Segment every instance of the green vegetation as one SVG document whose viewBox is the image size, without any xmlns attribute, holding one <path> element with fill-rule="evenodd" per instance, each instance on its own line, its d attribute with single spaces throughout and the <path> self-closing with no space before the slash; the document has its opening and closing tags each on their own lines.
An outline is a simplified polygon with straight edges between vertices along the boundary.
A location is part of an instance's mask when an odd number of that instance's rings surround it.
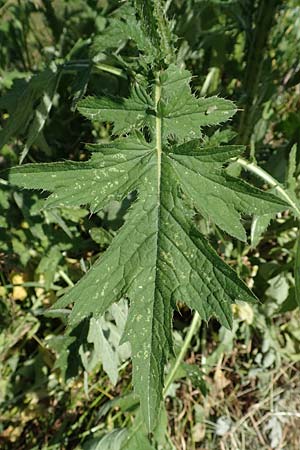
<svg viewBox="0 0 300 450">
<path fill-rule="evenodd" d="M 300 39 L 300 3 L 294 0 L 206 0 L 88 1 L 46 0 L 22 2 L 11 0 L 0 2 L 0 37 L 5 44 L 0 48 L 0 139 L 1 189 L 0 193 L 1 337 L 0 445 L 5 449 L 112 449 L 116 450 L 229 449 L 298 449 L 300 409 L 299 346 L 300 264 L 298 179 L 299 173 L 299 65 L 297 49 Z"/>
</svg>

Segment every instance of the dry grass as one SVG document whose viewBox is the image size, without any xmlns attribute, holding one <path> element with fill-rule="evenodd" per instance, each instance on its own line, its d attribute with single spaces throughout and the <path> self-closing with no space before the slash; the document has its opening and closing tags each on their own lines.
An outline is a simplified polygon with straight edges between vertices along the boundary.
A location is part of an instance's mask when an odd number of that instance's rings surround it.
<svg viewBox="0 0 300 450">
<path fill-rule="evenodd" d="M 288 364 L 275 370 L 270 370 L 261 376 L 247 378 L 247 374 L 242 377 L 229 366 L 219 364 L 209 375 L 210 391 L 205 399 L 198 390 L 193 389 L 190 382 L 181 384 L 177 391 L 177 398 L 168 401 L 170 423 L 169 430 L 174 447 L 178 450 L 300 450 L 300 373 L 298 364 Z"/>
</svg>

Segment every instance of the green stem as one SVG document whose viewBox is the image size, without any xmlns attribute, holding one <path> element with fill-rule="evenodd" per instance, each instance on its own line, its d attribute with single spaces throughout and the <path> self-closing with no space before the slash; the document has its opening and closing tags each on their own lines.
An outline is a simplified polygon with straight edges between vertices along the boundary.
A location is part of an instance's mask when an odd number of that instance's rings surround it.
<svg viewBox="0 0 300 450">
<path fill-rule="evenodd" d="M 202 86 L 200 93 L 201 96 L 206 96 L 213 81 L 213 79 L 215 75 L 218 71 L 218 68 L 216 67 L 211 67 Z"/>
<path fill-rule="evenodd" d="M 1 287 L 3 287 L 7 289 L 12 289 L 19 286 L 22 287 L 28 287 L 41 288 L 46 289 L 45 284 L 40 283 L 36 282 L 25 282 L 23 283 L 5 284 Z M 52 284 L 50 288 L 51 290 L 55 290 L 57 291 L 62 289 L 62 287 L 54 284 Z"/>
<path fill-rule="evenodd" d="M 67 286 L 73 287 L 74 285 L 73 281 L 72 281 L 66 273 L 61 269 L 58 272 L 58 273 L 63 280 L 69 285 Z"/>
<path fill-rule="evenodd" d="M 178 369 L 183 360 L 192 340 L 193 336 L 195 335 L 199 328 L 201 323 L 201 319 L 198 313 L 199 312 L 195 312 L 193 319 L 185 338 L 184 342 L 180 351 L 176 359 L 175 363 L 170 372 L 166 380 L 165 385 L 163 392 L 163 396 L 165 397 L 167 392 L 175 377 Z"/>
<path fill-rule="evenodd" d="M 97 63 L 93 66 L 98 70 L 110 73 L 119 77 L 127 79 L 127 77 L 123 70 L 119 68 L 115 67 L 102 63 Z"/>
<path fill-rule="evenodd" d="M 282 187 L 275 178 L 274 178 L 267 172 L 255 164 L 246 161 L 240 157 L 237 161 L 244 169 L 252 173 L 267 183 L 272 187 L 274 187 L 277 192 L 292 208 L 298 217 L 300 218 L 300 210 L 298 206 L 289 194 L 287 190 Z"/>
<path fill-rule="evenodd" d="M 171 437 L 170 437 L 168 432 L 166 432 L 165 435 L 167 439 L 168 443 L 170 446 L 172 450 L 176 450 L 176 449 L 171 439 Z"/>
<path fill-rule="evenodd" d="M 82 68 L 87 68 L 92 65 L 92 70 L 93 72 L 102 71 L 115 75 L 122 78 L 127 79 L 127 77 L 125 73 L 122 69 L 106 64 L 97 62 L 93 62 L 90 60 L 72 60 L 74 61 L 69 61 L 65 62 L 62 66 L 62 72 L 65 73 L 75 73 L 79 70 L 84 69 Z"/>
</svg>

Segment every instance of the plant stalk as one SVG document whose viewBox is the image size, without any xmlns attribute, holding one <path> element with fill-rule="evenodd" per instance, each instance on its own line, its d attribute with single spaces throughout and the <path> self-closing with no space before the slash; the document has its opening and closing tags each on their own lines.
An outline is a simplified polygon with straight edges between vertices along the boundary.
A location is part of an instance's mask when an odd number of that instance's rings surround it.
<svg viewBox="0 0 300 450">
<path fill-rule="evenodd" d="M 115 67 L 102 63 L 96 63 L 95 65 L 95 69 L 98 69 L 96 70 L 107 72 L 122 78 L 127 79 L 127 77 L 123 70 L 119 68 Z"/>
<path fill-rule="evenodd" d="M 238 158 L 237 163 L 241 165 L 244 169 L 252 173 L 267 183 L 272 187 L 274 187 L 277 192 L 281 198 L 285 200 L 292 208 L 296 214 L 300 219 L 300 209 L 296 202 L 292 198 L 289 194 L 287 190 L 282 187 L 275 178 L 274 178 L 267 172 L 255 164 L 248 162 L 242 158 Z"/>
<path fill-rule="evenodd" d="M 183 360 L 192 340 L 193 336 L 195 335 L 199 328 L 201 323 L 201 319 L 198 313 L 199 312 L 195 312 L 194 316 L 188 331 L 181 349 L 176 359 L 175 363 L 170 372 L 166 380 L 165 385 L 163 392 L 163 396 L 165 397 L 167 392 L 175 377 L 178 369 Z"/>
</svg>

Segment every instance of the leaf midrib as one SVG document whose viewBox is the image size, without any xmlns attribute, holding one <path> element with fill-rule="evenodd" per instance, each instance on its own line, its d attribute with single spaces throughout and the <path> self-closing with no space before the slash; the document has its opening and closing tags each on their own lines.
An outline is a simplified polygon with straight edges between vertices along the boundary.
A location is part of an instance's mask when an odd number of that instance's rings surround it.
<svg viewBox="0 0 300 450">
<path fill-rule="evenodd" d="M 161 97 L 161 91 L 160 76 L 159 71 L 156 76 L 155 89 L 154 87 L 155 107 L 155 145 L 157 161 L 157 225 L 156 254 L 156 265 L 154 285 L 154 301 L 152 311 L 152 328 L 151 341 L 153 341 L 153 333 L 155 298 L 157 286 L 157 263 L 158 259 L 159 237 L 160 208 L 161 206 L 161 170 L 162 148 L 162 119 L 160 115 L 159 108 L 159 104 Z M 150 403 L 151 395 L 150 389 L 151 383 L 151 357 L 149 358 L 150 366 L 148 374 L 149 379 L 147 385 L 148 390 L 147 394 L 148 412 L 148 429 L 150 430 L 152 427 L 152 420 L 153 420 Z"/>
<path fill-rule="evenodd" d="M 157 174 L 158 184 L 159 202 L 160 200 L 160 192 L 161 172 L 161 167 L 162 145 L 162 119 L 158 110 L 158 106 L 161 98 L 161 86 L 159 77 L 159 73 L 156 78 L 155 89 L 155 132 L 156 140 L 155 140 L 157 156 Z"/>
</svg>

